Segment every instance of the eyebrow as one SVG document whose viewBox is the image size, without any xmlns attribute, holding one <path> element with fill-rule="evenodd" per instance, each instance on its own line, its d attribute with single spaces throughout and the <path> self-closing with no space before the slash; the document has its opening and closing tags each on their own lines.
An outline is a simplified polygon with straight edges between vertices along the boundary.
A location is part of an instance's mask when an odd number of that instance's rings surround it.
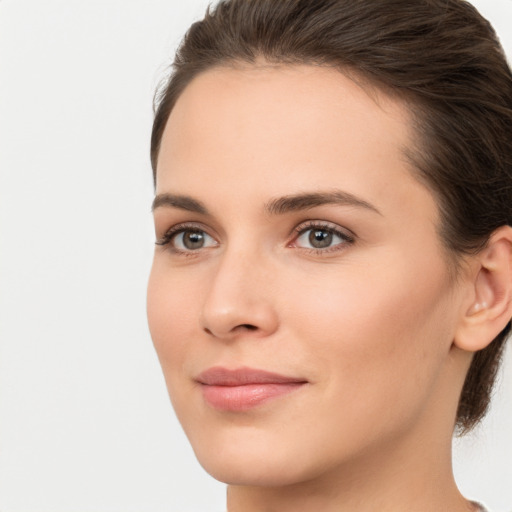
<svg viewBox="0 0 512 512">
<path fill-rule="evenodd" d="M 338 190 L 324 192 L 302 193 L 282 197 L 271 200 L 267 203 L 265 208 L 270 214 L 279 215 L 295 211 L 307 210 L 316 207 L 326 205 L 334 205 L 349 206 L 367 209 L 376 213 L 382 215 L 378 209 L 370 203 L 350 193 Z"/>
<path fill-rule="evenodd" d="M 199 201 L 189 196 L 183 195 L 177 195 L 166 193 L 160 194 L 155 197 L 152 204 L 152 212 L 157 208 L 165 206 L 180 209 L 205 215 L 209 215 L 207 208 Z"/>
<path fill-rule="evenodd" d="M 370 203 L 350 193 L 339 190 L 334 191 L 303 193 L 285 196 L 270 200 L 265 205 L 265 211 L 272 215 L 282 215 L 286 213 L 311 209 L 315 207 L 326 205 L 336 205 L 356 207 L 366 209 L 382 215 L 380 211 Z M 152 206 L 152 211 L 160 207 L 166 206 L 205 215 L 211 215 L 205 205 L 199 201 L 189 196 L 164 193 L 156 196 L 153 201 Z"/>
</svg>

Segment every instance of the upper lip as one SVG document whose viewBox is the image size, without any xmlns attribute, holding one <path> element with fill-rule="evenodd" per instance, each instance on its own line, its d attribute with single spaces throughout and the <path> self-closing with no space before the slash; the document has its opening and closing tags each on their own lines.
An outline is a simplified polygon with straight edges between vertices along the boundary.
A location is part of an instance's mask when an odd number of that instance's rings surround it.
<svg viewBox="0 0 512 512">
<path fill-rule="evenodd" d="M 270 384 L 303 383 L 307 382 L 306 379 L 282 375 L 264 370 L 245 367 L 234 369 L 229 369 L 217 366 L 208 369 L 199 374 L 196 379 L 200 383 L 205 385 L 220 386 L 239 386 L 253 384 Z"/>
</svg>

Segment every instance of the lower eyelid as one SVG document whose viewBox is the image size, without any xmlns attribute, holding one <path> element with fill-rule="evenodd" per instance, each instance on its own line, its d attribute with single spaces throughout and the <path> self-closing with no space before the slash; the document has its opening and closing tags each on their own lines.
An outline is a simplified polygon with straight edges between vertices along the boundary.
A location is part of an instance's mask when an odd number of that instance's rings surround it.
<svg viewBox="0 0 512 512">
<path fill-rule="evenodd" d="M 333 236 L 337 237 L 340 241 L 335 241 L 332 245 L 323 249 L 324 250 L 341 245 L 347 243 L 348 243 L 352 240 L 343 234 L 330 230 Z M 308 233 L 312 229 L 308 229 L 295 238 L 295 242 L 300 238 Z M 323 250 L 319 248 L 308 247 L 304 247 L 298 246 L 302 248 L 308 249 Z"/>
<path fill-rule="evenodd" d="M 323 253 L 340 250 L 342 246 L 348 245 L 354 243 L 355 239 L 354 235 L 336 227 L 322 222 L 315 223 L 311 223 L 299 225 L 294 230 L 295 234 L 292 240 L 288 243 L 288 247 L 295 247 L 307 251 L 312 251 L 318 254 Z M 179 224 L 166 231 L 163 235 L 156 240 L 155 244 L 159 246 L 166 246 L 176 254 L 183 254 L 192 255 L 199 252 L 203 249 L 209 249 L 219 245 L 218 240 L 213 236 L 203 227 L 196 224 Z M 312 230 L 323 230 L 331 233 L 340 239 L 332 245 L 323 248 L 307 247 L 297 244 L 297 239 Z M 176 247 L 173 242 L 177 236 L 188 231 L 195 231 L 204 233 L 207 239 L 206 246 L 196 249 L 184 249 Z"/>
<path fill-rule="evenodd" d="M 178 226 L 167 231 L 165 235 L 156 241 L 155 244 L 162 246 L 168 251 L 176 255 L 183 256 L 197 256 L 205 250 L 208 250 L 214 248 L 219 245 L 218 240 L 203 229 L 194 226 L 186 227 Z M 183 245 L 183 239 L 180 243 L 175 241 L 181 235 L 190 231 L 203 233 L 205 237 L 205 245 L 194 249 L 176 246 L 179 245 Z"/>
</svg>

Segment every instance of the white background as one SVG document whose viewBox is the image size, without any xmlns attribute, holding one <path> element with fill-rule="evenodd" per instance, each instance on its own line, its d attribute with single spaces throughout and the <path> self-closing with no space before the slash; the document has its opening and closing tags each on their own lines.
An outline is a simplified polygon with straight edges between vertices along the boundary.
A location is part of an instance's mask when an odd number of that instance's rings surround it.
<svg viewBox="0 0 512 512">
<path fill-rule="evenodd" d="M 151 215 L 152 186 L 148 152 L 152 117 L 152 94 L 186 28 L 205 11 L 207 0 L 0 0 L 0 511 L 5 512 L 217 512 L 224 508 L 224 486 L 211 479 L 198 465 L 170 407 L 160 369 L 150 341 L 145 319 L 145 289 L 153 247 Z M 455 445 L 455 468 L 460 487 L 468 496 L 482 500 L 497 512 L 512 511 L 512 358 L 510 350 L 491 415 L 476 434 Z M 481 0 L 475 3 L 495 25 L 508 52 L 512 56 L 512 0 Z"/>
</svg>

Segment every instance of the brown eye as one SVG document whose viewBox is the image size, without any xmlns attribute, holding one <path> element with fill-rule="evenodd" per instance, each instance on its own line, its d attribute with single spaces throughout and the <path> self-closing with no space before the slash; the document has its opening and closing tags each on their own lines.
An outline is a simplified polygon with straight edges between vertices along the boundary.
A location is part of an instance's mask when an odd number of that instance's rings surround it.
<svg viewBox="0 0 512 512">
<path fill-rule="evenodd" d="M 299 234 L 294 242 L 294 246 L 299 248 L 310 249 L 318 251 L 324 251 L 331 249 L 342 248 L 344 245 L 353 243 L 353 237 L 337 229 L 322 225 L 310 225 L 299 230 Z"/>
<path fill-rule="evenodd" d="M 327 230 L 323 229 L 311 229 L 308 238 L 310 245 L 314 248 L 320 249 L 328 247 L 332 244 L 333 238 L 333 233 Z"/>
<path fill-rule="evenodd" d="M 182 234 L 182 242 L 185 248 L 192 250 L 202 248 L 205 242 L 205 238 L 204 233 L 195 231 L 187 231 Z"/>
<path fill-rule="evenodd" d="M 179 251 L 193 251 L 217 245 L 217 242 L 209 235 L 203 231 L 192 229 L 184 229 L 174 234 L 170 242 L 173 247 Z"/>
</svg>

